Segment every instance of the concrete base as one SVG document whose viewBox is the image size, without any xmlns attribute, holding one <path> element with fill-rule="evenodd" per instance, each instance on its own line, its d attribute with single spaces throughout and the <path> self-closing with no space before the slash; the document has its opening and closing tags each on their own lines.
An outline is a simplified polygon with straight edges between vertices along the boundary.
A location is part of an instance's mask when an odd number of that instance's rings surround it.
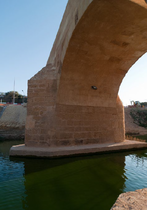
<svg viewBox="0 0 147 210">
<path fill-rule="evenodd" d="M 118 143 L 100 144 L 82 145 L 78 146 L 60 147 L 51 147 L 47 148 L 33 147 L 28 147 L 24 145 L 19 145 L 11 147 L 10 152 L 10 156 L 15 156 L 34 157 L 44 157 L 49 158 L 66 156 L 75 155 L 89 154 L 100 153 L 110 152 L 128 150 L 133 150 L 138 149 L 147 148 L 147 143 L 135 141 L 125 140 L 124 142 Z"/>
</svg>

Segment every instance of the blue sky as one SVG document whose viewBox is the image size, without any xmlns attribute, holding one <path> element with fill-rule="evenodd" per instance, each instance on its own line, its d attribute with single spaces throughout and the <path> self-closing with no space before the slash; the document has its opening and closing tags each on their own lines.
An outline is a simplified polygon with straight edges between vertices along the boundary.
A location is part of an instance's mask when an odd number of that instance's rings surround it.
<svg viewBox="0 0 147 210">
<path fill-rule="evenodd" d="M 147 102 L 147 53 L 145 53 L 130 69 L 124 78 L 120 87 L 119 94 L 120 97 L 124 105 L 125 106 L 131 103 L 129 102 L 133 100 L 136 101 L 145 102 Z"/>
<path fill-rule="evenodd" d="M 0 69 L 0 92 L 5 92 L 13 90 L 14 78 L 15 80 L 15 90 L 22 94 L 22 89 L 26 95 L 27 93 L 27 81 L 46 65 L 47 60 L 58 30 L 66 5 L 68 0 L 57 0 L 53 1 L 49 0 L 0 0 Z M 129 104 L 131 100 L 147 101 L 147 94 L 146 96 L 147 84 L 146 80 L 147 76 L 147 55 L 144 55 L 129 71 L 124 79 L 119 92 L 120 97 L 125 105 Z"/>
<path fill-rule="evenodd" d="M 46 65 L 47 60 L 54 41 L 62 18 L 67 2 L 67 0 L 57 0 L 53 1 L 49 0 L 0 0 L 0 65 L 0 92 L 5 92 L 13 90 L 14 79 L 15 77 L 15 90 L 22 94 L 22 89 L 27 95 L 27 80 L 29 79 Z"/>
</svg>

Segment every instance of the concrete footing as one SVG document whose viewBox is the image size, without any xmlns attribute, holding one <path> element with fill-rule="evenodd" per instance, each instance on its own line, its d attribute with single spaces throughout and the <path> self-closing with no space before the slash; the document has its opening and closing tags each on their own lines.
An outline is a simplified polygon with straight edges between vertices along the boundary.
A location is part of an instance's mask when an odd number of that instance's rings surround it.
<svg viewBox="0 0 147 210">
<path fill-rule="evenodd" d="M 125 141 L 120 143 L 94 144 L 76 146 L 56 147 L 41 148 L 39 147 L 28 147 L 24 145 L 19 145 L 11 147 L 10 152 L 10 156 L 15 156 L 34 157 L 41 157 L 52 158 L 66 156 L 78 155 L 87 154 L 102 153 L 127 150 L 134 150 L 138 149 L 147 148 L 147 143 L 135 141 L 125 140 Z"/>
</svg>

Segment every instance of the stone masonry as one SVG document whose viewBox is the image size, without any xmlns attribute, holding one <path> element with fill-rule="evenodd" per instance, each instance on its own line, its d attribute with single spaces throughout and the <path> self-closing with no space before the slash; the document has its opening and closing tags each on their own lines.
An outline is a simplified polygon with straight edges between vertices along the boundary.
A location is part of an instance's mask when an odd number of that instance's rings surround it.
<svg viewBox="0 0 147 210">
<path fill-rule="evenodd" d="M 25 144 L 28 147 L 52 147 L 65 146 L 119 142 L 123 142 L 125 133 L 123 107 L 118 95 L 119 87 L 125 75 L 131 66 L 146 52 L 147 46 L 147 4 L 142 0 L 115 0 L 111 1 L 105 0 L 69 0 L 54 44 L 46 66 L 28 81 L 28 108 L 26 125 Z M 91 87 L 96 85 L 96 90 Z"/>
</svg>

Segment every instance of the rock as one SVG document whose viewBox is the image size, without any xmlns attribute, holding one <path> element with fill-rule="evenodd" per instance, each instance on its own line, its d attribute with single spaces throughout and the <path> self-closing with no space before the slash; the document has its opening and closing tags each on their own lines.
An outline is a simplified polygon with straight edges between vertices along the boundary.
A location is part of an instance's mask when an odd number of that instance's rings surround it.
<svg viewBox="0 0 147 210">
<path fill-rule="evenodd" d="M 147 208 L 147 188 L 139 190 L 138 190 L 131 192 L 124 193 L 119 196 L 116 202 L 111 209 L 112 210 L 132 210 L 130 209 L 135 210 L 146 210 Z"/>
</svg>

